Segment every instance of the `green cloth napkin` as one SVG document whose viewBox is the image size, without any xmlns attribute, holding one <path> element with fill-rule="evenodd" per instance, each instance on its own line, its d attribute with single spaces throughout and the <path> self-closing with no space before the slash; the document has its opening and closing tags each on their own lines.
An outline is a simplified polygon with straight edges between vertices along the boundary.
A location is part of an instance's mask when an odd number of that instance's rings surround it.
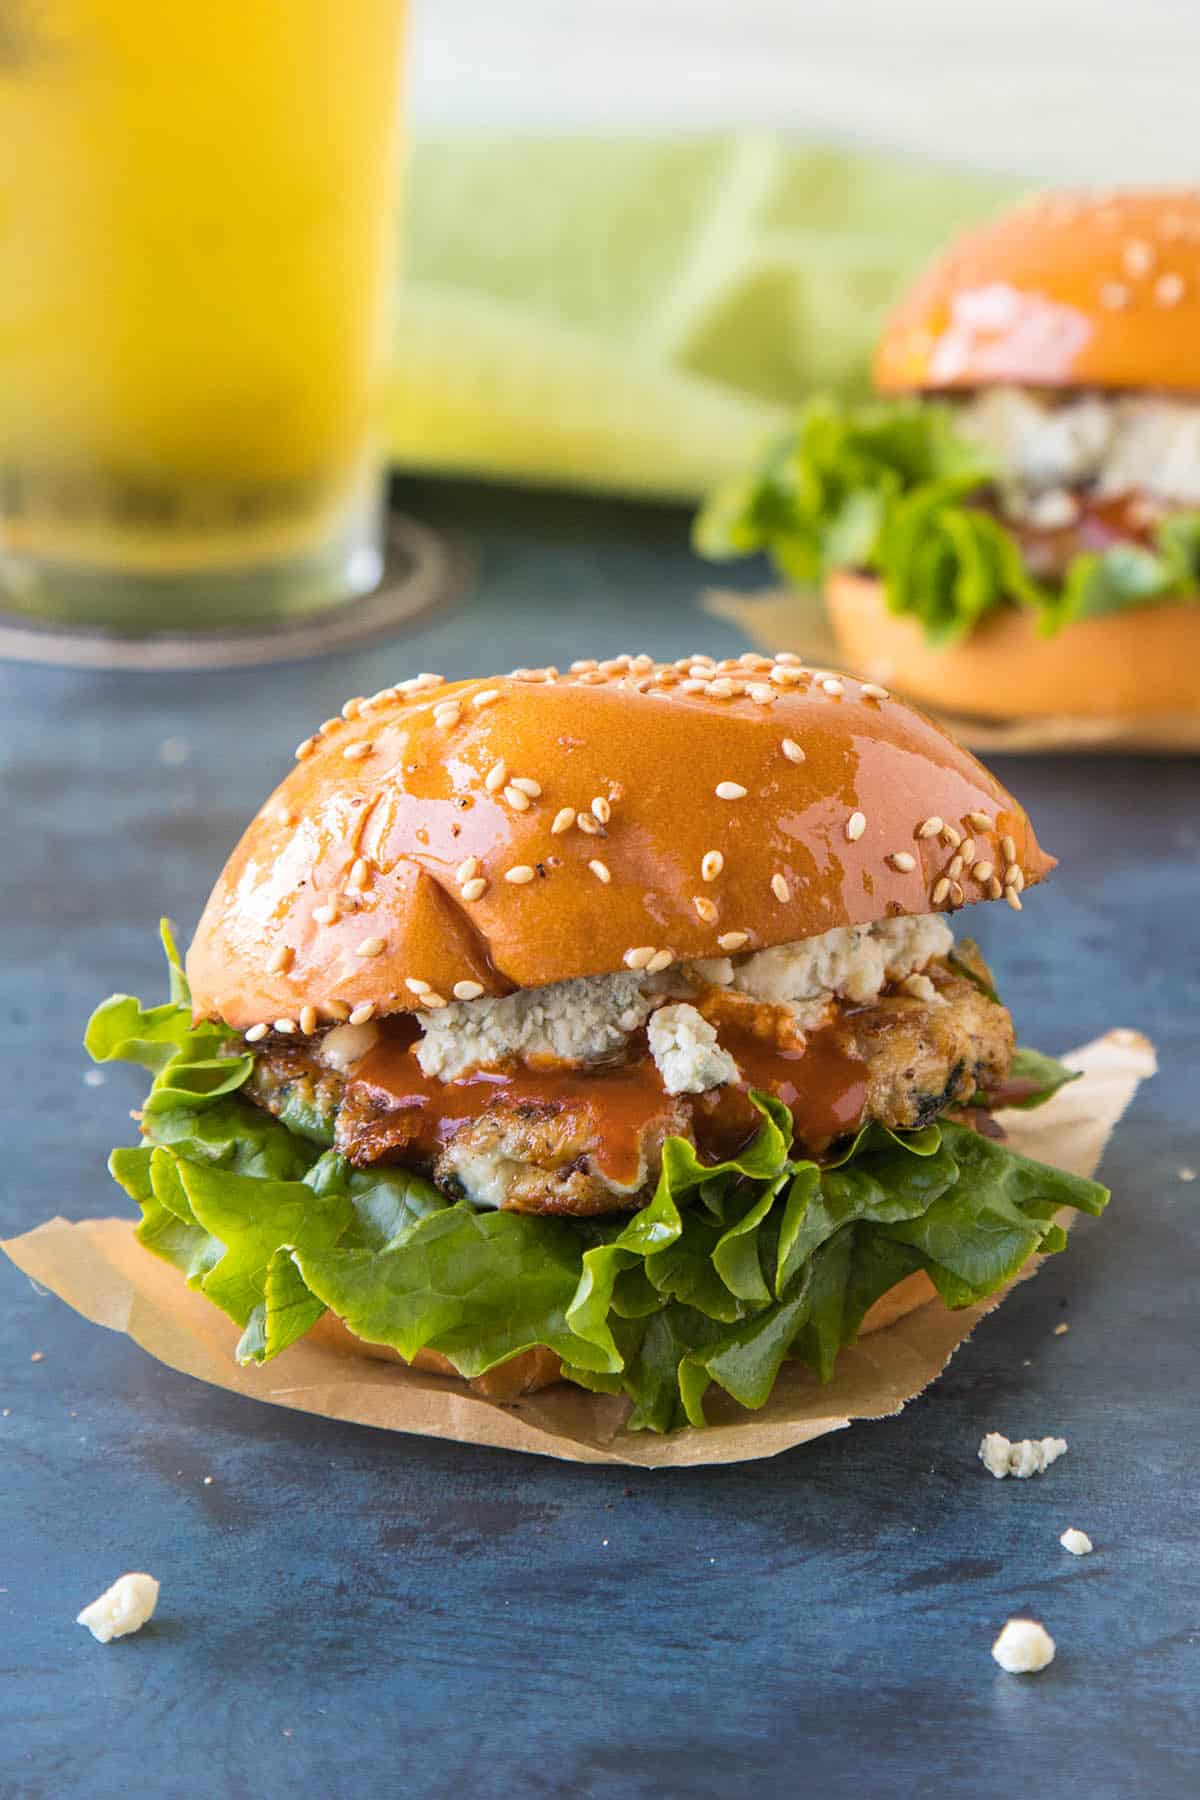
<svg viewBox="0 0 1200 1800">
<path fill-rule="evenodd" d="M 385 418 L 391 456 L 400 466 L 690 500 L 745 464 L 783 415 L 814 388 L 852 395 L 866 388 L 871 350 L 885 311 L 937 245 L 1014 191 L 1010 185 L 873 153 L 810 147 L 757 134 L 678 139 L 447 131 L 418 134 L 409 155 L 405 257 Z"/>
</svg>

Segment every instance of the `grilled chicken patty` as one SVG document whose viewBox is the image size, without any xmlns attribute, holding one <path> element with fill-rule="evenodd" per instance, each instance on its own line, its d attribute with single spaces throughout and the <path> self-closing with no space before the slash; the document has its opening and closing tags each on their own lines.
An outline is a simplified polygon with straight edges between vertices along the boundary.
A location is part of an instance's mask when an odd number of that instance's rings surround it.
<svg viewBox="0 0 1200 1800">
<path fill-rule="evenodd" d="M 1015 1046 L 1012 1022 L 1007 1009 L 987 997 L 970 979 L 936 973 L 937 1002 L 903 993 L 884 995 L 873 1005 L 846 1013 L 836 1029 L 839 1035 L 866 1064 L 868 1088 L 866 1116 L 895 1129 L 913 1129 L 930 1123 L 945 1110 L 967 1104 L 977 1091 L 997 1088 L 1007 1074 Z"/>
<path fill-rule="evenodd" d="M 357 1166 L 391 1162 L 420 1169 L 456 1198 L 528 1212 L 582 1216 L 632 1210 L 646 1203 L 657 1179 L 665 1136 L 694 1138 L 704 1110 L 689 1095 L 669 1096 L 648 1060 L 569 1072 L 557 1097 L 552 1070 L 493 1081 L 466 1107 L 460 1083 L 446 1083 L 445 1117 L 431 1119 L 427 1110 L 397 1101 L 355 1073 L 345 1077 L 320 1065 L 313 1043 L 273 1044 L 257 1056 L 248 1096 L 296 1129 L 329 1138 Z M 833 1025 L 820 1034 L 860 1071 L 865 1097 L 855 1125 L 874 1120 L 896 1129 L 913 1129 L 1003 1083 L 1013 1052 L 1013 1027 L 1007 1009 L 987 995 L 987 967 L 960 947 L 957 963 L 968 962 L 985 987 L 944 962 L 932 963 L 922 992 L 887 990 L 869 1005 L 839 1006 Z M 796 1085 L 803 1084 L 803 1056 L 790 1063 Z M 751 1127 L 757 1120 L 751 1109 L 742 1115 Z M 805 1145 L 819 1154 L 828 1144 Z"/>
</svg>

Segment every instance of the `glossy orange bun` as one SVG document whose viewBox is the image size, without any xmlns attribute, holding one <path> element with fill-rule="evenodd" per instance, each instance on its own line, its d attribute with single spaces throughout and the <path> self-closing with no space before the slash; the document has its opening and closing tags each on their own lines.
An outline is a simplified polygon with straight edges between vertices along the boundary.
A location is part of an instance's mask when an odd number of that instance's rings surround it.
<svg viewBox="0 0 1200 1800">
<path fill-rule="evenodd" d="M 1031 885 L 1054 864 L 1039 848 L 1025 813 L 994 777 L 934 723 L 879 689 L 754 654 L 719 666 L 654 665 L 648 657 L 555 672 L 392 689 L 349 708 L 300 748 L 298 763 L 246 831 L 214 889 L 187 960 L 197 1013 L 243 1028 L 283 1020 L 302 1031 L 367 1006 L 380 1014 L 682 959 L 712 957 L 806 938 L 835 928 L 1000 896 L 999 875 L 1014 862 Z M 954 851 L 924 824 L 934 816 L 975 841 L 975 868 L 946 872 Z"/>
<path fill-rule="evenodd" d="M 928 268 L 890 318 L 875 358 L 874 381 L 882 392 L 961 389 L 996 383 L 1121 389 L 1156 388 L 1185 393 L 1200 392 L 1200 189 L 1089 196 L 1072 194 L 1047 195 L 958 240 Z"/>
<path fill-rule="evenodd" d="M 1169 602 L 1079 621 L 1049 638 L 1040 635 L 1029 611 L 1007 606 L 987 615 L 962 643 L 930 647 L 917 620 L 888 612 L 881 583 L 873 577 L 842 573 L 831 577 L 825 591 L 828 614 L 842 654 L 851 665 L 879 676 L 919 702 L 979 718 L 1017 720 L 1047 716 L 1128 719 L 1200 714 L 1200 606 Z"/>
</svg>

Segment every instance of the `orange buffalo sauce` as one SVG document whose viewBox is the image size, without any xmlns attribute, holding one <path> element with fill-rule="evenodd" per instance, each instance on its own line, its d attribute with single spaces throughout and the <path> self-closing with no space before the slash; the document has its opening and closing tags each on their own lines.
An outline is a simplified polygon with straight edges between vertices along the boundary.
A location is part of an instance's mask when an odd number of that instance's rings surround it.
<svg viewBox="0 0 1200 1800">
<path fill-rule="evenodd" d="M 797 1041 L 795 1047 L 782 1047 L 754 1031 L 723 1025 L 719 1042 L 738 1063 L 741 1081 L 694 1097 L 696 1138 L 701 1152 L 726 1157 L 749 1140 L 761 1121 L 748 1096 L 751 1087 L 776 1096 L 791 1110 L 795 1134 L 794 1152 L 820 1153 L 835 1139 L 855 1129 L 863 1116 L 867 1097 L 866 1065 L 846 1052 L 835 1031 L 825 1028 Z"/>
<path fill-rule="evenodd" d="M 405 1019 L 394 1022 L 356 1069 L 346 1097 L 351 1106 L 360 1097 L 386 1109 L 387 1119 L 378 1123 L 408 1155 L 430 1162 L 461 1127 L 482 1117 L 491 1105 L 551 1107 L 570 1117 L 575 1132 L 596 1139 L 590 1159 L 597 1172 L 618 1186 L 631 1187 L 638 1179 L 643 1138 L 647 1131 L 675 1109 L 648 1054 L 627 1062 L 598 1067 L 550 1066 L 540 1069 L 521 1064 L 473 1072 L 450 1082 L 424 1074 L 413 1050 L 418 1034 L 415 1023 Z M 410 1131 L 395 1132 L 397 1124 L 412 1126 Z"/>
<path fill-rule="evenodd" d="M 700 1157 L 713 1163 L 733 1155 L 753 1137 L 762 1120 L 748 1098 L 751 1087 L 775 1095 L 790 1108 L 795 1126 L 795 1149 L 818 1153 L 860 1123 L 867 1097 L 866 1067 L 846 1050 L 832 1029 L 820 1030 L 785 1047 L 759 1031 L 722 1020 L 721 1042 L 739 1064 L 741 1081 L 694 1096 L 669 1097 L 641 1033 L 629 1060 L 591 1067 L 510 1065 L 445 1082 L 422 1071 L 414 1052 L 418 1028 L 410 1018 L 390 1020 L 380 1040 L 357 1067 L 347 1089 L 344 1121 L 358 1120 L 345 1147 L 352 1156 L 358 1140 L 365 1160 L 431 1161 L 462 1126 L 481 1118 L 494 1103 L 555 1109 L 568 1117 L 572 1132 L 595 1144 L 588 1157 L 598 1174 L 626 1188 L 636 1182 L 645 1137 L 657 1127 L 677 1130 L 689 1111 Z"/>
</svg>

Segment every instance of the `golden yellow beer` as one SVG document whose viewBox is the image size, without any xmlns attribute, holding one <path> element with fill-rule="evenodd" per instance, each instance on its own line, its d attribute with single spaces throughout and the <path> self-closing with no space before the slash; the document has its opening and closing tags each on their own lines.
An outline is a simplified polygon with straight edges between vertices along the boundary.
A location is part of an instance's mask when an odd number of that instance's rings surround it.
<svg viewBox="0 0 1200 1800">
<path fill-rule="evenodd" d="M 258 595 L 274 609 L 319 604 L 366 581 L 376 531 L 372 431 L 392 251 L 403 0 L 0 0 L 0 571 L 1 603 L 86 617 L 99 605 L 108 623 L 139 629 L 146 608 L 178 596 L 180 613 L 155 624 L 223 622 Z"/>
</svg>

